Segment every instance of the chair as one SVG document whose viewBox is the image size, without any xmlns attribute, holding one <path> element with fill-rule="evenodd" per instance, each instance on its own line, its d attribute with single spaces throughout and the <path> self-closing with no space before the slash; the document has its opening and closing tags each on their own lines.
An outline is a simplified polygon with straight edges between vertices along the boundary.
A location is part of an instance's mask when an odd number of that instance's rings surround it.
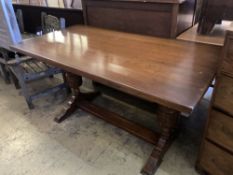
<svg viewBox="0 0 233 175">
<path fill-rule="evenodd" d="M 48 13 L 42 12 L 41 15 L 41 20 L 42 30 L 43 34 L 45 34 L 53 31 L 56 30 L 64 29 L 65 27 L 65 19 L 63 18 L 58 19 L 57 17 L 50 15 L 46 14 Z"/>
<path fill-rule="evenodd" d="M 28 86 L 30 82 L 46 78 L 52 77 L 53 75 L 62 73 L 63 72 L 59 69 L 36 60 L 30 57 L 20 55 L 16 53 L 11 52 L 9 46 L 13 44 L 19 43 L 22 41 L 22 37 L 20 31 L 14 11 L 11 2 L 4 0 L 0 0 L 0 43 L 2 60 L 4 61 L 4 67 L 7 72 L 8 70 L 8 74 L 12 75 L 11 77 L 17 89 L 21 87 L 23 94 L 30 109 L 34 108 L 32 101 L 36 99 L 57 91 L 66 87 L 65 83 L 62 83 L 51 88 L 46 89 L 42 91 L 32 94 L 29 92 L 29 88 Z M 23 19 L 21 12 L 21 17 L 17 19 Z"/>
</svg>

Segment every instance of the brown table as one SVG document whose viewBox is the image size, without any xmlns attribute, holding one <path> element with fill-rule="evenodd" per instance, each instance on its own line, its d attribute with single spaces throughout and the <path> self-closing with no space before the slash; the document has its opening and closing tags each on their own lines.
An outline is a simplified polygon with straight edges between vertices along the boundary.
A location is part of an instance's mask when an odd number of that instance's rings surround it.
<svg viewBox="0 0 233 175">
<path fill-rule="evenodd" d="M 181 112 L 191 112 L 199 102 L 209 86 L 215 75 L 220 51 L 220 47 L 181 41 L 171 40 L 117 32 L 102 29 L 80 26 L 74 26 L 62 31 L 54 32 L 38 38 L 27 40 L 20 44 L 10 47 L 14 50 L 62 68 L 67 71 L 67 80 L 70 85 L 75 91 L 74 96 L 71 101 L 70 107 L 63 116 L 56 118 L 56 122 L 61 122 L 71 114 L 78 107 L 95 115 L 144 139 L 149 142 L 155 144 L 155 147 L 147 162 L 142 170 L 143 174 L 151 175 L 155 172 L 162 160 L 163 156 L 173 139 L 174 132 Z M 124 119 L 116 114 L 94 105 L 88 101 L 94 97 L 97 93 L 88 94 L 84 94 L 79 91 L 79 87 L 82 83 L 82 76 L 103 84 L 149 101 L 154 103 L 162 133 L 155 133 L 141 126 Z"/>
</svg>

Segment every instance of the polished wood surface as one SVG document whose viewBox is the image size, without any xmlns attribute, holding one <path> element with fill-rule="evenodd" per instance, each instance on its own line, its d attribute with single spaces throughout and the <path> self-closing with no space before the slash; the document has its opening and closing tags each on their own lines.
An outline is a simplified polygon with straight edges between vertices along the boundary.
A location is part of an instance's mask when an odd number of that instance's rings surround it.
<svg viewBox="0 0 233 175">
<path fill-rule="evenodd" d="M 177 35 L 191 27 L 193 23 L 195 0 L 145 0 L 147 1 L 141 0 L 82 0 L 85 24 L 96 27 L 104 28 L 114 30 L 127 32 L 147 35 L 163 37 L 170 38 L 175 38 Z"/>
<path fill-rule="evenodd" d="M 12 46 L 12 49 L 48 62 L 64 69 L 70 72 L 86 77 L 109 86 L 113 87 L 128 93 L 179 111 L 187 112 L 191 112 L 202 97 L 215 75 L 220 51 L 220 47 L 193 43 L 162 39 L 111 31 L 107 30 L 81 26 L 75 26 L 62 31 L 48 34 L 39 38 L 31 39 L 25 41 L 18 45 Z"/>
</svg>

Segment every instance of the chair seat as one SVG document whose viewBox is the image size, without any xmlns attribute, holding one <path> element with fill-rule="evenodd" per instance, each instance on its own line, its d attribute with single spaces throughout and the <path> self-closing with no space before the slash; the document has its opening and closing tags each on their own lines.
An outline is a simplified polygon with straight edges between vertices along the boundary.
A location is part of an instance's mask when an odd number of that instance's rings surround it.
<svg viewBox="0 0 233 175">
<path fill-rule="evenodd" d="M 55 75 L 56 74 L 62 73 L 62 70 L 58 68 L 54 67 L 43 62 L 32 59 L 32 60 L 21 63 L 20 64 L 16 66 L 12 66 L 12 70 L 15 74 L 17 76 L 16 70 L 14 69 L 20 68 L 21 74 L 22 76 L 23 74 L 23 80 L 27 82 L 36 80 L 44 78 Z"/>
</svg>

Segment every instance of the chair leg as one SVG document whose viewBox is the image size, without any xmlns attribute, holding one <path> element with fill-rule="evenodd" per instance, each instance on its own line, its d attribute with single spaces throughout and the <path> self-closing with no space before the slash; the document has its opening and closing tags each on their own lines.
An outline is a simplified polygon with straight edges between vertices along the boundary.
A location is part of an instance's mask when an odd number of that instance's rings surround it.
<svg viewBox="0 0 233 175">
<path fill-rule="evenodd" d="M 9 72 L 12 80 L 14 84 L 16 89 L 20 89 L 19 81 L 18 80 L 14 73 L 11 71 Z"/>
<path fill-rule="evenodd" d="M 27 104 L 29 108 L 30 109 L 34 109 L 34 106 L 32 102 L 31 96 L 30 96 L 26 82 L 20 78 L 19 80 L 19 84 L 21 88 L 23 94 L 26 100 Z"/>
<path fill-rule="evenodd" d="M 6 68 L 6 65 L 2 64 L 0 64 L 1 68 L 1 72 L 3 77 L 6 84 L 10 84 L 10 78 L 9 73 Z"/>
<path fill-rule="evenodd" d="M 19 85 L 21 88 L 23 94 L 26 100 L 27 104 L 29 108 L 29 109 L 33 109 L 34 107 L 33 103 L 32 102 L 31 96 L 30 96 L 28 88 L 26 83 L 23 77 L 23 72 L 22 74 L 23 70 L 20 68 L 21 67 L 17 65 L 13 67 L 15 73 L 16 73 Z"/>
</svg>

